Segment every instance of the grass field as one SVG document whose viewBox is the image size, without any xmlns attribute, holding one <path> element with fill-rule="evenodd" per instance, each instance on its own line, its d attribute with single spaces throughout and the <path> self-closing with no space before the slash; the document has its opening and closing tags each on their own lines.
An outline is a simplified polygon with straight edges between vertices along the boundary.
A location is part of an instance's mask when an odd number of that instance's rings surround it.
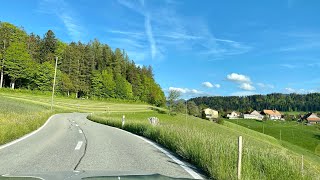
<svg viewBox="0 0 320 180">
<path fill-rule="evenodd" d="M 242 119 L 240 120 L 227 120 L 229 121 L 251 129 L 271 136 L 277 139 L 288 142 L 294 145 L 298 146 L 307 150 L 315 154 L 320 156 L 320 126 L 307 126 L 300 123 L 295 122 L 291 121 L 264 121 L 248 120 Z M 297 149 L 294 146 L 293 149 Z"/>
<path fill-rule="evenodd" d="M 320 163 L 310 158 L 304 160 L 305 167 L 303 173 L 301 170 L 301 155 L 286 148 L 276 139 L 272 137 L 226 121 L 225 124 L 221 125 L 197 118 L 189 116 L 187 120 L 184 115 L 180 115 L 172 116 L 154 111 L 154 112 L 129 113 L 125 113 L 126 117 L 125 130 L 147 137 L 165 146 L 195 164 L 208 173 L 211 178 L 216 179 L 237 179 L 237 137 L 242 134 L 244 141 L 244 149 L 242 169 L 242 175 L 243 179 L 319 179 L 320 169 Z M 121 128 L 121 118 L 123 113 L 95 113 L 88 118 L 100 123 Z M 148 122 L 147 118 L 157 116 L 160 120 L 160 125 L 154 127 Z"/>
</svg>

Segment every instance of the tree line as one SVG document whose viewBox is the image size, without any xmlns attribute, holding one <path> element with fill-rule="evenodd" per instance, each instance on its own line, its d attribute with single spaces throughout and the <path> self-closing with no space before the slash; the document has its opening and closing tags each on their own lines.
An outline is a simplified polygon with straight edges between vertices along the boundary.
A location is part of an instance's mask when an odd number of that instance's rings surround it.
<svg viewBox="0 0 320 180">
<path fill-rule="evenodd" d="M 96 98 L 116 98 L 138 100 L 150 103 L 159 106 L 165 105 L 166 99 L 161 87 L 155 81 L 152 68 L 151 66 L 138 67 L 134 61 L 130 59 L 125 51 L 117 48 L 114 51 L 109 45 L 99 42 L 98 38 L 88 43 L 76 42 L 66 43 L 56 38 L 53 30 L 48 30 L 42 38 L 38 35 L 32 34 L 27 34 L 24 29 L 16 26 L 7 22 L 0 22 L 0 67 L 1 71 L 0 88 L 5 87 L 30 89 L 33 90 L 47 91 L 51 90 L 54 71 L 55 57 L 58 57 L 57 87 L 56 88 L 59 93 L 67 96 Z"/>
<path fill-rule="evenodd" d="M 309 112 L 320 111 L 320 93 L 300 94 L 294 94 L 296 93 L 289 94 L 273 93 L 272 94 L 262 95 L 241 96 L 243 97 L 236 96 L 222 96 L 202 97 L 198 97 L 190 99 L 190 101 L 194 101 L 198 106 L 207 107 L 218 110 L 221 112 L 226 112 L 234 110 L 242 112 L 256 110 L 271 109 L 275 109 L 281 111 L 300 111 Z"/>
</svg>

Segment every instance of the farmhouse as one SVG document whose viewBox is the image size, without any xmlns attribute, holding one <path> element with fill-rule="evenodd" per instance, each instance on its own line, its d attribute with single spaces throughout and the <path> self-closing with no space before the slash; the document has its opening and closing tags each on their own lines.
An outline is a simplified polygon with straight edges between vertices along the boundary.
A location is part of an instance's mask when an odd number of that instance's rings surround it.
<svg viewBox="0 0 320 180">
<path fill-rule="evenodd" d="M 208 108 L 207 108 L 203 110 L 203 118 L 210 119 L 218 118 L 218 111 Z"/>
<path fill-rule="evenodd" d="M 310 124 L 315 124 L 320 123 L 320 118 L 314 113 L 310 113 L 306 114 L 303 118 L 304 120 L 308 120 L 306 121 Z"/>
<path fill-rule="evenodd" d="M 281 118 L 281 113 L 279 111 L 275 110 L 266 110 L 266 109 L 261 112 L 262 115 L 265 115 L 269 118 L 267 119 L 274 120 L 280 120 Z"/>
<path fill-rule="evenodd" d="M 251 119 L 262 120 L 264 116 L 259 113 L 259 112 L 255 110 L 249 114 L 244 114 L 244 119 Z"/>
<path fill-rule="evenodd" d="M 231 113 L 227 114 L 227 118 L 232 119 L 239 119 L 241 114 L 240 112 L 232 111 Z"/>
</svg>

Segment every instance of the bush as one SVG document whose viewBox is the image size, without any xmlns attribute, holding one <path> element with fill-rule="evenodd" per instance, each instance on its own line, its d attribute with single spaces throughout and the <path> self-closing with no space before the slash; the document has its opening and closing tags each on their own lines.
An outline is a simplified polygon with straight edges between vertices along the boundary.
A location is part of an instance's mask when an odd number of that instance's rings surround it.
<svg viewBox="0 0 320 180">
<path fill-rule="evenodd" d="M 222 118 L 218 118 L 214 121 L 219 124 L 224 124 L 224 119 Z"/>
</svg>

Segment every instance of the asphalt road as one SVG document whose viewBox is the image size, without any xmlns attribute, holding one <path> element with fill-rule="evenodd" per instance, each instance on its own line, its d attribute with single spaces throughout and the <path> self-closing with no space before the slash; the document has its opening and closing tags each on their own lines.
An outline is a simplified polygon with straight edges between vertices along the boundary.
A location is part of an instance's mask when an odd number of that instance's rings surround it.
<svg viewBox="0 0 320 180">
<path fill-rule="evenodd" d="M 33 135 L 10 146 L 3 148 L 0 147 L 0 174 L 18 175 L 35 174 L 41 174 L 59 172 L 76 172 L 80 171 L 95 172 L 116 172 L 121 175 L 121 173 L 134 174 L 151 174 L 155 173 L 172 177 L 187 178 L 192 178 L 196 177 L 195 172 L 190 172 L 190 168 L 181 165 L 153 145 L 131 133 L 115 128 L 93 122 L 86 119 L 87 114 L 72 113 L 66 114 L 58 114 L 52 117 L 50 121 L 39 131 Z"/>
</svg>

